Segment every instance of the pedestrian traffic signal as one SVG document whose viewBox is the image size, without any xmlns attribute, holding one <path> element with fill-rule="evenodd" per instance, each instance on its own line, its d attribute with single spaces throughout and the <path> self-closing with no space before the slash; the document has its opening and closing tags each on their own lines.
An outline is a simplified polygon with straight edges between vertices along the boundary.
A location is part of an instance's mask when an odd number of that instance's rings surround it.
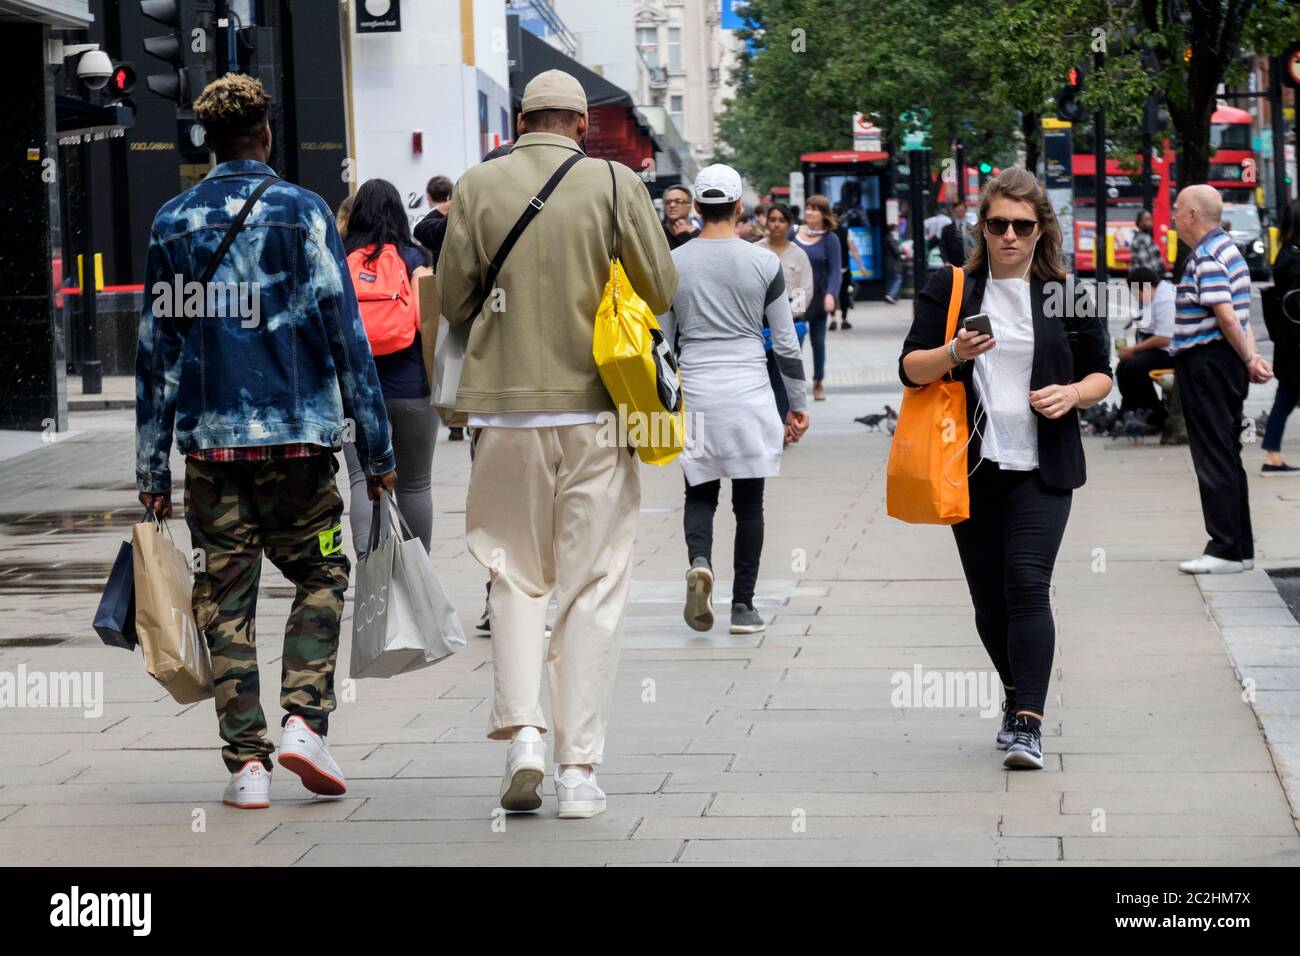
<svg viewBox="0 0 1300 956">
<path fill-rule="evenodd" d="M 991 164 L 987 162 L 982 162 L 979 166 L 979 171 L 981 175 L 989 175 L 992 171 L 993 168 Z"/>
<path fill-rule="evenodd" d="M 136 76 L 133 66 L 128 63 L 119 63 L 114 65 L 113 71 L 109 79 L 107 89 L 110 95 L 117 96 L 124 96 L 130 94 L 135 84 Z"/>
<path fill-rule="evenodd" d="M 1082 89 L 1081 72 L 1076 68 L 1071 68 L 1067 75 L 1067 85 L 1060 90 L 1056 97 L 1056 112 L 1058 119 L 1072 123 L 1080 122 L 1086 114 L 1080 96 Z"/>
</svg>

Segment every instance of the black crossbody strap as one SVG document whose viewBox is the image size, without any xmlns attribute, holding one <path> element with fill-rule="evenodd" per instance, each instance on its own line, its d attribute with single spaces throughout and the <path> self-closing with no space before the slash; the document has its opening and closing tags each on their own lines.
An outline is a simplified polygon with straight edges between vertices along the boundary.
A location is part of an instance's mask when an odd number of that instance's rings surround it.
<svg viewBox="0 0 1300 956">
<path fill-rule="evenodd" d="M 617 183 L 614 169 L 611 161 L 606 160 L 611 175 L 612 189 L 612 217 L 610 251 L 610 260 L 619 258 L 621 239 L 617 194 Z"/>
<path fill-rule="evenodd" d="M 200 283 L 205 286 L 211 281 L 234 240 L 242 228 L 249 214 L 259 198 L 270 186 L 279 181 L 278 177 L 268 176 L 256 187 L 246 200 L 233 221 L 229 225 L 221 242 L 200 279 Z"/>
<path fill-rule="evenodd" d="M 584 154 L 577 152 L 559 166 L 537 194 L 530 199 L 527 206 L 501 244 L 489 265 L 484 283 L 484 289 L 475 307 L 470 314 L 471 318 L 476 317 L 481 311 L 491 293 L 497 278 L 510 252 L 526 228 L 541 210 L 551 194 L 570 169 L 579 161 L 584 158 Z"/>
</svg>

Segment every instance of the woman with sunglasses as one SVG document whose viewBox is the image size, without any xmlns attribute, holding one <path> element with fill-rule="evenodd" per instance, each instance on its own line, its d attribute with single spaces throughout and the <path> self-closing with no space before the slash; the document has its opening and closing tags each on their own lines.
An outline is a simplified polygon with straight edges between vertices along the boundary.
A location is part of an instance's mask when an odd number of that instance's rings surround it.
<svg viewBox="0 0 1300 956">
<path fill-rule="evenodd" d="M 1054 652 L 1054 625 L 1049 598 L 1053 568 L 1069 514 L 1073 490 L 1085 482 L 1085 463 L 1076 409 L 1097 404 L 1110 393 L 1111 377 L 1107 336 L 1094 308 L 1077 308 L 1062 265 L 1060 230 L 1047 196 L 1030 172 L 1016 166 L 989 180 L 980 202 L 975 249 L 965 265 L 965 288 L 959 318 L 985 313 L 990 319 L 993 335 L 962 329 L 945 341 L 952 269 L 943 269 L 930 280 L 916 301 L 914 321 L 900 356 L 900 377 L 907 387 L 920 387 L 950 374 L 965 385 L 970 440 L 967 452 L 971 517 L 952 528 L 974 606 L 976 628 L 1005 688 L 1003 720 L 995 738 L 1006 768 L 1042 768 L 1041 730 Z"/>
</svg>

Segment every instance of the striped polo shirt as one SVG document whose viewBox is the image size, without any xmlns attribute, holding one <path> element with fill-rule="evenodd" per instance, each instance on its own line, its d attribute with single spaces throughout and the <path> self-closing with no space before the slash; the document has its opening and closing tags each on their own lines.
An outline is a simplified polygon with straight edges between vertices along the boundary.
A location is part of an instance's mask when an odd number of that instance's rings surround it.
<svg viewBox="0 0 1300 956">
<path fill-rule="evenodd" d="M 1175 329 L 1170 351 L 1176 352 L 1223 338 L 1212 308 L 1217 304 L 1231 303 L 1244 332 L 1249 326 L 1251 289 L 1249 268 L 1236 246 L 1222 228 L 1217 227 L 1205 235 L 1188 259 L 1177 292 Z"/>
</svg>

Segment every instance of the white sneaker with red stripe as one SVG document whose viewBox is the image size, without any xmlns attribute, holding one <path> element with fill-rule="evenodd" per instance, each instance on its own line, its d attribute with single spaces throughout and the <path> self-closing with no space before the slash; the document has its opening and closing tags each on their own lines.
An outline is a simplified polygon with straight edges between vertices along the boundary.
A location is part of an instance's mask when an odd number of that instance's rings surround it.
<svg viewBox="0 0 1300 956">
<path fill-rule="evenodd" d="M 240 809 L 260 809 L 269 808 L 270 800 L 271 772 L 264 767 L 260 760 L 253 759 L 246 762 L 241 769 L 233 774 L 223 794 L 223 804 Z"/>
<path fill-rule="evenodd" d="M 343 772 L 328 750 L 325 739 L 312 730 L 300 716 L 290 716 L 285 726 L 277 760 L 282 767 L 298 775 L 307 789 L 314 793 L 330 796 L 339 796 L 346 793 L 347 787 Z"/>
</svg>

